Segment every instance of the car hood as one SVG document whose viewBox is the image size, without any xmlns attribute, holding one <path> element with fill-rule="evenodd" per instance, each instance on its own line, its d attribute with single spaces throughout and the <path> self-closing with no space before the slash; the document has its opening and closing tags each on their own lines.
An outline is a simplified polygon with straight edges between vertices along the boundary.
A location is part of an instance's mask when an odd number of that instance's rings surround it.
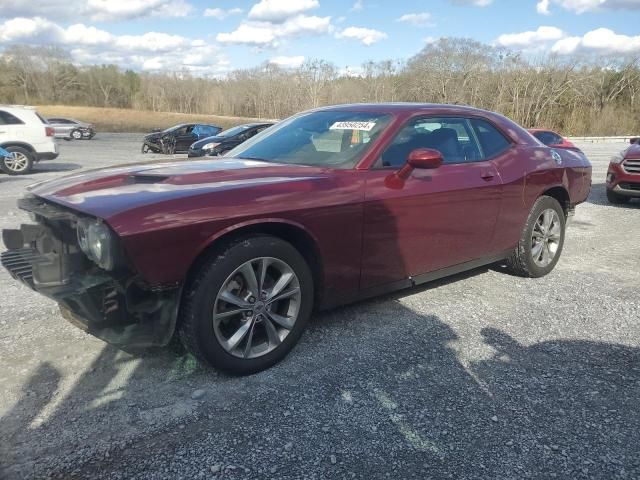
<svg viewBox="0 0 640 480">
<path fill-rule="evenodd" d="M 627 149 L 624 154 L 624 158 L 627 159 L 640 159 L 640 144 L 634 144 L 627 148 Z"/>
<path fill-rule="evenodd" d="M 84 172 L 32 185 L 28 189 L 31 194 L 80 212 L 107 220 L 119 214 L 136 208 L 184 198 L 232 190 L 254 188 L 279 183 L 294 182 L 316 178 L 327 178 L 328 170 L 315 167 L 272 163 L 259 161 L 229 158 L 223 159 L 132 165 Z"/>
</svg>

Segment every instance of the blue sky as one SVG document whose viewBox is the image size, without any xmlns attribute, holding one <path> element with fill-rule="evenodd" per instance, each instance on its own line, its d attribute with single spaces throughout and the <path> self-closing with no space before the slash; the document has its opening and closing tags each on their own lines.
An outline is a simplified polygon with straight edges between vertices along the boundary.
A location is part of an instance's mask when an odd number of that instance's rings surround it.
<svg viewBox="0 0 640 480">
<path fill-rule="evenodd" d="M 78 64 L 115 63 L 123 67 L 149 71 L 186 69 L 202 75 L 222 75 L 233 69 L 250 67 L 269 61 L 285 66 L 295 66 L 305 59 L 321 58 L 355 71 L 366 60 L 407 59 L 422 49 L 427 42 L 443 37 L 466 37 L 523 51 L 527 54 L 536 55 L 552 52 L 561 55 L 577 53 L 615 55 L 640 53 L 640 0 L 407 0 L 394 2 L 375 0 L 153 0 L 0 0 L 0 48 L 19 43 L 60 45 L 71 53 L 72 59 Z"/>
</svg>

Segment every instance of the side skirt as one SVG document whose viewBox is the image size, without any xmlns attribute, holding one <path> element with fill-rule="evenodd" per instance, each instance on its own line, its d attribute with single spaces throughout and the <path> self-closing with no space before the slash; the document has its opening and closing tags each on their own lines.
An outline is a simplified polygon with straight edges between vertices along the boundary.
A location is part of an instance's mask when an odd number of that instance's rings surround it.
<svg viewBox="0 0 640 480">
<path fill-rule="evenodd" d="M 489 256 L 426 273 L 398 281 L 370 288 L 363 290 L 348 298 L 343 297 L 330 299 L 326 300 L 320 305 L 319 310 L 324 310 L 382 295 L 416 286 L 477 268 L 495 263 L 507 259 L 513 250 L 509 250 L 495 255 Z"/>
</svg>

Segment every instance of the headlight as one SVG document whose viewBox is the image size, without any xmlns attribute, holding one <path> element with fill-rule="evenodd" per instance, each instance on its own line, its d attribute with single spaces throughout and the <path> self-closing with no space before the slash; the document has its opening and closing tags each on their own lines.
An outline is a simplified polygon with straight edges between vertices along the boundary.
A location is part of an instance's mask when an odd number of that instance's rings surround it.
<svg viewBox="0 0 640 480">
<path fill-rule="evenodd" d="M 77 225 L 77 233 L 78 243 L 81 249 L 89 259 L 105 270 L 112 270 L 115 265 L 115 243 L 110 229 L 102 222 L 96 221 L 80 220 Z"/>
<path fill-rule="evenodd" d="M 625 150 L 619 153 L 618 153 L 611 157 L 610 162 L 616 164 L 620 164 L 624 160 L 625 156 L 627 150 Z"/>
<path fill-rule="evenodd" d="M 206 144 L 201 148 L 204 150 L 212 150 L 219 145 L 221 144 L 219 143 L 212 142 Z"/>
</svg>

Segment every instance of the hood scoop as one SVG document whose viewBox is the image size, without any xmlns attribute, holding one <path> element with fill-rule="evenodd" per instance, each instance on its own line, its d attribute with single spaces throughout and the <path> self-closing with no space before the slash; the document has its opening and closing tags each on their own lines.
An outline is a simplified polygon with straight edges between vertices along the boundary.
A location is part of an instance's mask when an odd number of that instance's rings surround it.
<svg viewBox="0 0 640 480">
<path fill-rule="evenodd" d="M 165 175 L 141 174 L 134 174 L 129 177 L 129 182 L 127 183 L 134 184 L 151 184 L 162 183 L 170 177 Z"/>
</svg>

